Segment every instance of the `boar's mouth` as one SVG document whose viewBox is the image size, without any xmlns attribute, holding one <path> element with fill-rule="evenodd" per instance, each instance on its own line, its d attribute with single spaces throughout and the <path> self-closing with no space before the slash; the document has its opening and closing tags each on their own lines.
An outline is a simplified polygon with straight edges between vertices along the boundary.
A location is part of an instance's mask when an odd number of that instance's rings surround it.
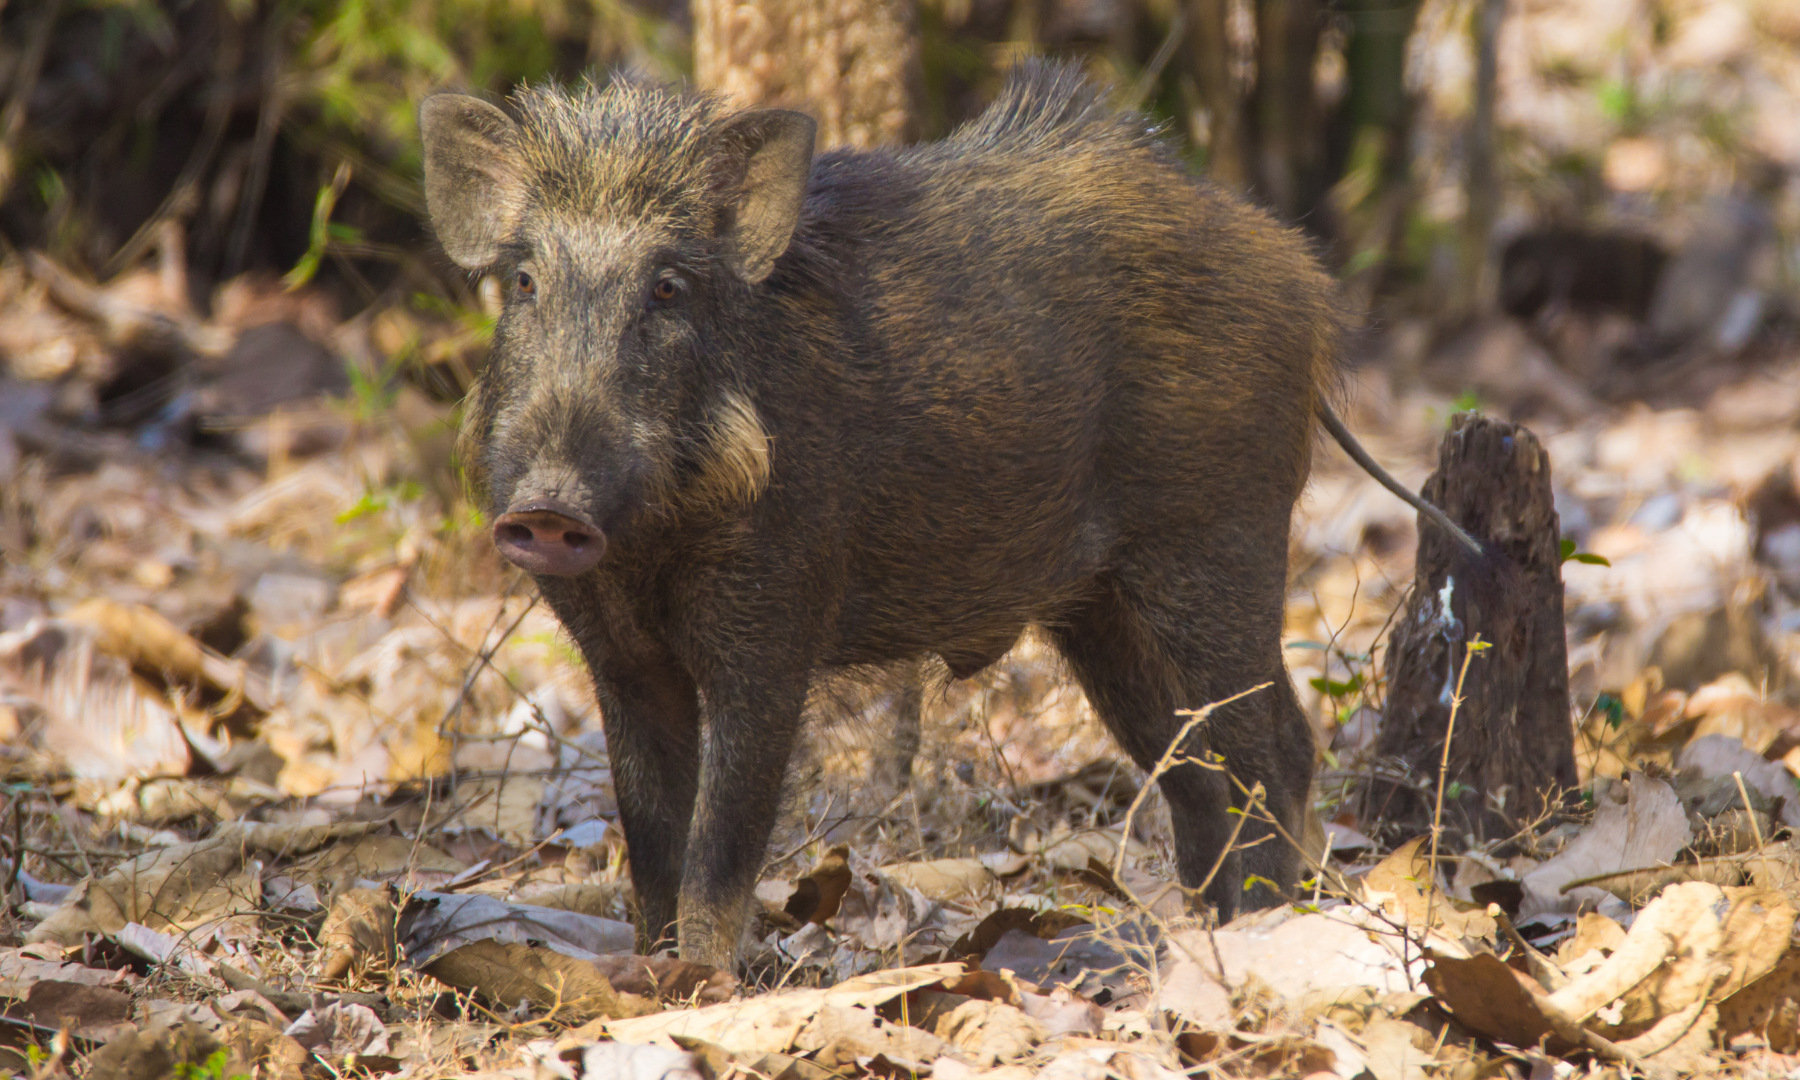
<svg viewBox="0 0 1800 1080">
<path fill-rule="evenodd" d="M 573 508 L 556 500 L 536 499 L 516 504 L 494 522 L 494 541 L 501 556 L 533 575 L 572 576 L 584 573 L 598 564 L 607 545 L 601 530 Z"/>
</svg>

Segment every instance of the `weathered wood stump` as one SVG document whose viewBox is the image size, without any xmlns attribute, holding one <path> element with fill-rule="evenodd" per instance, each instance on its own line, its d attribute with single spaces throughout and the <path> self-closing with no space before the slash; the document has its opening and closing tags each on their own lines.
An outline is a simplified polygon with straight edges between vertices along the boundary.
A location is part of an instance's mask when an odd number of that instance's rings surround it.
<svg viewBox="0 0 1800 1080">
<path fill-rule="evenodd" d="M 1386 709 L 1376 747 L 1377 759 L 1403 766 L 1406 780 L 1376 773 L 1364 791 L 1366 819 L 1429 826 L 1456 687 L 1472 640 L 1490 643 L 1470 661 L 1451 740 L 1444 805 L 1446 829 L 1492 840 L 1510 836 L 1542 810 L 1550 797 L 1577 784 L 1568 683 L 1559 521 L 1554 508 L 1549 457 L 1535 436 L 1523 426 L 1470 414 L 1456 415 L 1441 444 L 1438 468 L 1421 493 L 1482 543 L 1486 554 L 1478 558 L 1422 518 L 1414 587 L 1388 645 Z"/>
</svg>

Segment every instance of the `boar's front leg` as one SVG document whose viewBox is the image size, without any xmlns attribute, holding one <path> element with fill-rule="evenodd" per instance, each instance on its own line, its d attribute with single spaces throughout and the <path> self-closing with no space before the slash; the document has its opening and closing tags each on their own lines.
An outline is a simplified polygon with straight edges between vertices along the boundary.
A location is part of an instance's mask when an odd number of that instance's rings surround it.
<svg viewBox="0 0 1800 1080">
<path fill-rule="evenodd" d="M 637 928 L 637 950 L 645 955 L 672 946 L 677 919 L 677 900 L 698 782 L 700 747 L 698 695 L 691 680 L 668 655 L 647 656 L 640 652 L 625 662 L 613 656 L 611 663 L 597 663 L 590 657 L 608 747 L 621 822 L 630 851 L 630 869 L 640 917 Z"/>
<path fill-rule="evenodd" d="M 806 671 L 781 671 L 787 664 L 755 665 L 753 675 L 729 671 L 705 686 L 706 730 L 699 794 L 681 887 L 679 936 L 682 959 L 729 968 L 733 963 L 750 902 L 781 805 L 782 791 L 806 696 Z"/>
</svg>

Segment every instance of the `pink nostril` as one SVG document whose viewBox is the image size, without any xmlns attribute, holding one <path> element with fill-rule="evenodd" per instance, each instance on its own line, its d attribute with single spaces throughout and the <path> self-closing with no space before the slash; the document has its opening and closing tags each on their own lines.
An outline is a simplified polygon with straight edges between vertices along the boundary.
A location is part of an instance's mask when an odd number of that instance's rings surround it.
<svg viewBox="0 0 1800 1080">
<path fill-rule="evenodd" d="M 521 504 L 500 517 L 494 524 L 493 537 L 502 554 L 511 562 L 533 573 L 555 575 L 580 574 L 596 565 L 605 549 L 605 536 L 568 507 L 539 501 Z"/>
</svg>

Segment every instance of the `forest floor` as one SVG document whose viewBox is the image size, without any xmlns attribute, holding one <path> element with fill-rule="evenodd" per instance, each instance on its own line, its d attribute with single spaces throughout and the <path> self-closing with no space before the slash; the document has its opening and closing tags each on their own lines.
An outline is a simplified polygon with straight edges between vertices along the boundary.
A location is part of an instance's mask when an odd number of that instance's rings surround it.
<svg viewBox="0 0 1800 1080">
<path fill-rule="evenodd" d="M 1193 919 L 1175 888 L 1166 808 L 1111 744 L 1051 653 L 1032 638 L 975 680 L 932 679 L 910 775 L 887 742 L 898 686 L 827 696 L 768 861 L 741 971 L 631 955 L 630 889 L 605 748 L 581 663 L 527 581 L 501 565 L 448 470 L 450 409 L 410 387 L 355 377 L 331 397 L 298 392 L 273 412 L 232 405 L 230 375 L 172 373 L 188 410 L 110 424 L 78 376 L 33 382 L 17 357 L 0 396 L 0 757 L 7 773 L 0 819 L 7 903 L 0 917 L 0 1069 L 37 1077 L 554 1076 L 1156 1078 L 1190 1075 L 1416 1078 L 1800 1071 L 1800 863 L 1795 645 L 1800 643 L 1800 350 L 1780 341 L 1687 371 L 1676 407 L 1598 404 L 1567 387 L 1522 328 L 1494 321 L 1426 357 L 1394 326 L 1351 381 L 1349 419 L 1376 457 L 1417 488 L 1454 407 L 1520 412 L 1549 449 L 1564 534 L 1595 560 L 1565 563 L 1580 810 L 1529 823 L 1504 847 L 1446 833 L 1437 851 L 1359 808 L 1382 710 L 1385 626 L 1412 584 L 1413 516 L 1333 449 L 1323 449 L 1296 520 L 1286 656 L 1319 740 L 1318 812 L 1328 838 L 1296 902 L 1215 928 Z M 250 288 L 210 324 L 304 384 L 306 364 L 407 346 L 454 354 L 457 327 L 318 319 L 291 295 Z M 2 322 L 83 355 L 117 355 L 106 325 L 54 304 L 10 266 Z"/>
</svg>

